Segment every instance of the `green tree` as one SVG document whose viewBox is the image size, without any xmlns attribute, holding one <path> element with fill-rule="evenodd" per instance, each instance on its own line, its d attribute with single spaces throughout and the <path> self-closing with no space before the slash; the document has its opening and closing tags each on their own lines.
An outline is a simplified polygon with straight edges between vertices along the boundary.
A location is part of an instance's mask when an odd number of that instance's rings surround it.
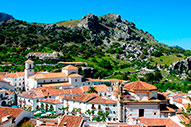
<svg viewBox="0 0 191 127">
<path fill-rule="evenodd" d="M 185 118 L 189 121 L 187 122 L 180 122 L 187 127 L 191 127 L 191 107 L 189 103 L 188 106 L 185 111 L 182 107 L 182 112 L 183 116 L 181 116 Z M 189 97 L 188 97 L 190 101 L 191 101 L 191 98 Z"/>
</svg>

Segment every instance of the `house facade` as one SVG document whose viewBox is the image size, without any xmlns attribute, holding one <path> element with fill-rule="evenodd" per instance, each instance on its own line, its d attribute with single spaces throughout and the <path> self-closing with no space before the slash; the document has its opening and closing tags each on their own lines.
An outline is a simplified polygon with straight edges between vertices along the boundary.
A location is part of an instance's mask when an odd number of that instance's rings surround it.
<svg viewBox="0 0 191 127">
<path fill-rule="evenodd" d="M 17 91 L 21 91 L 25 90 L 25 77 L 24 79 L 25 73 L 23 72 L 17 72 L 15 73 L 8 73 L 5 75 L 4 76 L 3 80 L 9 82 L 10 84 L 10 85 L 14 86 L 16 92 Z"/>
</svg>

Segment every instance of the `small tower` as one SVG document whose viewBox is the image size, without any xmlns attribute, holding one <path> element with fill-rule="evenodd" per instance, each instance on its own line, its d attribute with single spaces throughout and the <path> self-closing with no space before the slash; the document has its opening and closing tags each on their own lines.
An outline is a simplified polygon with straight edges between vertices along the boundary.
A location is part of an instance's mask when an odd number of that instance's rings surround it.
<svg viewBox="0 0 191 127">
<path fill-rule="evenodd" d="M 123 101 L 122 103 L 123 99 L 123 86 L 121 82 L 118 83 L 118 88 L 117 99 L 117 103 L 118 117 L 119 122 L 123 122 L 123 113 L 124 115 L 123 110 Z"/>
<path fill-rule="evenodd" d="M 34 74 L 33 62 L 34 63 L 32 60 L 28 59 L 29 60 L 25 61 L 25 88 L 28 88 L 26 87 L 28 83 L 28 80 L 29 76 L 35 75 Z"/>
</svg>

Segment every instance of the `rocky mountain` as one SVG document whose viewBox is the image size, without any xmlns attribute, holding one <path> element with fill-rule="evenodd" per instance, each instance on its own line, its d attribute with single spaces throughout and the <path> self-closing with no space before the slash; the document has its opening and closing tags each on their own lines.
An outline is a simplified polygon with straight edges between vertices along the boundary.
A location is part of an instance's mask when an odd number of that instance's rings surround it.
<svg viewBox="0 0 191 127">
<path fill-rule="evenodd" d="M 23 64 L 26 59 L 25 57 L 28 52 L 58 52 L 63 55 L 59 56 L 61 61 L 82 61 L 87 62 L 89 66 L 95 68 L 94 74 L 92 74 L 94 78 L 101 77 L 109 77 L 114 78 L 118 77 L 123 79 L 127 78 L 123 73 L 128 73 L 132 74 L 137 73 L 140 77 L 145 75 L 146 73 L 151 72 L 157 68 L 164 71 L 165 75 L 168 75 L 169 67 L 172 63 L 182 60 L 191 55 L 190 51 L 175 47 L 170 47 L 155 40 L 153 36 L 148 32 L 137 28 L 135 24 L 126 20 L 122 20 L 120 15 L 114 14 L 109 14 L 98 17 L 92 14 L 89 14 L 78 20 L 72 20 L 49 24 L 30 23 L 20 20 L 5 20 L 0 23 L 0 63 L 5 64 Z M 35 62 L 45 63 L 43 62 L 54 63 L 59 62 L 55 60 L 45 61 L 36 60 Z M 6 69 L 2 70 L 6 72 Z"/>
<path fill-rule="evenodd" d="M 4 13 L 1 13 L 0 11 L 0 22 L 6 20 L 14 19 L 14 17 L 8 14 Z"/>
</svg>

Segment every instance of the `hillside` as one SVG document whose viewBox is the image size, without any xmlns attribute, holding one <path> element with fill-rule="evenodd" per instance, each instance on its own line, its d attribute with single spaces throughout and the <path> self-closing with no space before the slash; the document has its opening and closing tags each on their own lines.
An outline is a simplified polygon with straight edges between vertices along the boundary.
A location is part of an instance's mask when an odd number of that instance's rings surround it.
<svg viewBox="0 0 191 127">
<path fill-rule="evenodd" d="M 0 22 L 6 20 L 14 19 L 14 17 L 10 15 L 3 13 L 0 12 Z"/>
<path fill-rule="evenodd" d="M 164 76 L 170 74 L 169 65 L 179 60 L 183 60 L 187 57 L 191 55 L 191 52 L 177 47 L 170 47 L 162 43 L 157 42 L 151 34 L 147 32 L 137 28 L 135 24 L 126 20 L 121 20 L 121 15 L 109 14 L 98 17 L 92 14 L 90 14 L 78 20 L 72 20 L 60 22 L 53 24 L 49 24 L 29 23 L 19 20 L 9 20 L 0 22 L 0 51 L 0 63 L 7 64 L 24 64 L 26 54 L 30 52 L 53 52 L 55 51 L 60 52 L 60 61 L 82 61 L 87 62 L 90 66 L 95 68 L 95 70 L 91 76 L 95 78 L 99 77 L 102 78 L 104 77 L 113 78 L 129 79 L 133 80 L 146 76 L 145 74 L 149 73 L 148 69 L 155 71 L 157 67 L 164 74 L 161 80 L 168 80 L 168 77 Z M 36 59 L 35 63 L 57 63 L 57 60 L 41 61 Z M 1 71 L 9 70 L 2 67 Z M 185 72 L 188 70 L 183 70 L 180 72 Z M 135 71 L 138 73 L 131 73 Z M 159 82 L 158 80 L 153 82 Z"/>
</svg>

